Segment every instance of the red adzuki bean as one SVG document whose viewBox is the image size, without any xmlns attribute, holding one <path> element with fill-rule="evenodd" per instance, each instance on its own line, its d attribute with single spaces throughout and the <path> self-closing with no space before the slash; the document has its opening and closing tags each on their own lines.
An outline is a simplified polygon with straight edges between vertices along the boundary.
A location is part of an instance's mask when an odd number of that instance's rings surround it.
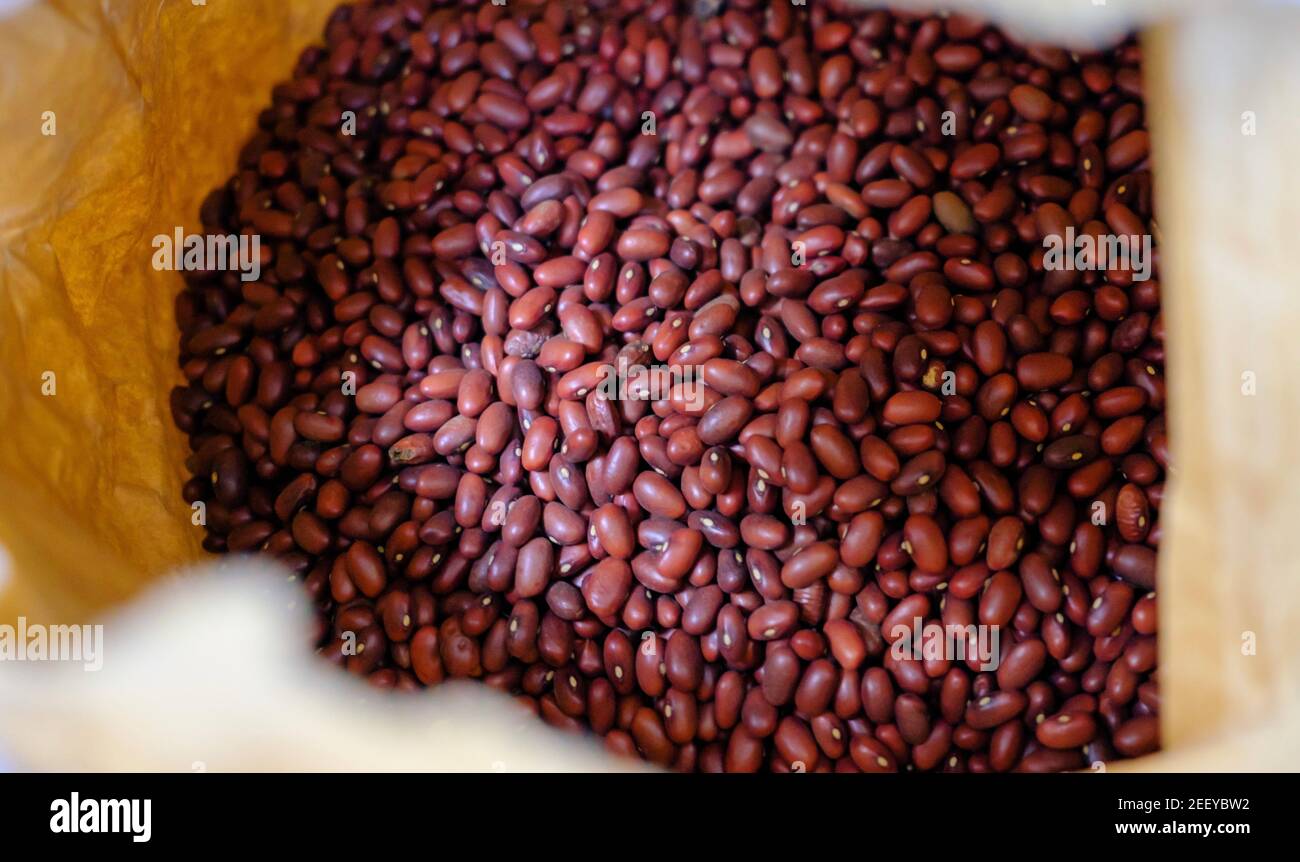
<svg viewBox="0 0 1300 862">
<path fill-rule="evenodd" d="M 804 5 L 671 1 L 577 4 L 362 0 L 333 12 L 322 44 L 306 49 L 240 154 L 237 174 L 202 203 L 205 231 L 262 235 L 261 278 L 245 284 L 235 272 L 193 272 L 176 302 L 185 383 L 171 393 L 174 419 L 191 441 L 185 499 L 206 502 L 207 550 L 269 552 L 302 581 L 317 611 L 321 654 L 381 687 L 411 689 L 468 676 L 516 696 L 549 723 L 603 734 L 609 750 L 680 769 L 744 771 L 1045 770 L 1081 768 L 1093 757 L 1142 755 L 1158 747 L 1155 570 L 1168 447 L 1159 287 L 1119 261 L 1083 268 L 1054 264 L 1044 243 L 1064 235 L 1149 234 L 1154 214 L 1135 42 L 1084 55 L 1025 45 L 967 18 L 896 15 L 835 0 Z M 995 662 L 924 648 L 945 627 L 999 634 Z"/>
</svg>

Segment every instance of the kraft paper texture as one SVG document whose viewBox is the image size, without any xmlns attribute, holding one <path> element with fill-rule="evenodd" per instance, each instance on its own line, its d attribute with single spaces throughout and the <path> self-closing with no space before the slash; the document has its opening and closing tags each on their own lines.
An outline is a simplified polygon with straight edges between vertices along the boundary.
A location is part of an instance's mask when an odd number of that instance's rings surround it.
<svg viewBox="0 0 1300 862">
<path fill-rule="evenodd" d="M 199 202 L 229 176 L 273 84 L 287 77 L 302 47 L 319 39 L 334 0 L 60 0 L 31 4 L 0 0 L 0 527 L 0 622 L 106 623 L 104 670 L 0 662 L 0 761 L 38 769 L 619 769 L 593 744 L 561 739 L 481 687 L 395 699 L 332 671 L 301 646 L 305 612 L 283 579 L 263 570 L 165 576 L 205 559 L 180 491 L 188 446 L 171 424 L 166 395 L 179 376 L 172 304 L 182 278 L 150 267 L 154 235 L 197 230 Z M 1295 152 L 1300 122 L 1300 9 L 1243 3 L 957 1 L 948 8 L 983 9 L 1013 31 L 1081 45 L 1143 23 L 1149 116 L 1159 172 L 1156 186 L 1175 469 L 1162 512 L 1160 667 L 1164 752 L 1122 769 L 1300 769 L 1300 562 L 1300 470 L 1300 298 L 1294 264 L 1300 201 Z M 1255 134 L 1242 133 L 1250 111 Z"/>
</svg>

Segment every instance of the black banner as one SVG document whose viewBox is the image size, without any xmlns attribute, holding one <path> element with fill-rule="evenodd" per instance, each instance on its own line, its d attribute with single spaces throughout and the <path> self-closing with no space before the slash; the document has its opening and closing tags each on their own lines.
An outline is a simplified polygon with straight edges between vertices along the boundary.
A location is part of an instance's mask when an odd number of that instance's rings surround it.
<svg viewBox="0 0 1300 862">
<path fill-rule="evenodd" d="M 437 847 L 439 840 L 490 840 L 493 846 L 545 847 L 561 836 L 593 848 L 626 846 L 629 838 L 660 853 L 673 853 L 673 847 L 739 847 L 752 842 L 762 851 L 793 839 L 807 846 L 870 845 L 881 839 L 906 842 L 922 850 L 938 846 L 988 846 L 989 838 L 1034 838 L 1073 848 L 1081 843 L 1234 849 L 1264 838 L 1274 846 L 1296 833 L 1289 802 L 1300 784 L 1295 775 L 1139 775 L 1100 773 L 1030 776 L 1019 775 L 761 776 L 437 774 L 326 774 L 294 775 L 205 774 L 0 775 L 0 825 L 8 842 L 136 850 L 148 848 L 249 849 L 267 845 L 326 850 Z"/>
</svg>

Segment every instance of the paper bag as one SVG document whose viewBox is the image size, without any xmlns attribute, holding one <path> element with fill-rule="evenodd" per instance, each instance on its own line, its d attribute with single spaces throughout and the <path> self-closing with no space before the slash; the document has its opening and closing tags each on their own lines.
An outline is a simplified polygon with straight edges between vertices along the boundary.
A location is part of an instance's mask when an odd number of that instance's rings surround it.
<svg viewBox="0 0 1300 862">
<path fill-rule="evenodd" d="M 151 268 L 153 236 L 197 228 L 202 196 L 226 179 L 274 83 L 287 77 L 301 48 L 319 37 L 334 0 L 117 0 L 35 4 L 0 20 L 0 166 L 0 520 L 0 621 L 96 621 L 174 568 L 201 559 L 201 531 L 180 495 L 187 441 L 171 424 L 167 391 L 180 379 L 172 305 L 181 277 Z M 1154 144 L 1174 468 L 1162 512 L 1160 659 L 1164 753 L 1122 768 L 1231 769 L 1300 768 L 1300 631 L 1300 499 L 1296 465 L 1300 434 L 1300 301 L 1294 261 L 1300 201 L 1294 146 L 1300 135 L 1300 10 L 1243 5 L 1150 3 L 1071 4 L 994 1 L 950 4 L 989 11 L 1013 31 L 1076 41 L 1117 34 L 1143 14 L 1148 109 Z M 499 726 L 470 716 L 516 717 L 497 699 L 438 709 L 436 692 L 414 709 L 319 667 L 290 631 L 255 629 L 249 638 L 270 638 L 260 655 L 210 646 L 232 614 L 254 617 L 259 590 L 246 576 L 181 582 L 114 619 L 125 656 L 105 662 L 104 676 L 0 665 L 0 744 L 32 768 L 366 768 L 583 768 L 601 762 L 594 746 L 572 748 L 545 734 L 523 755 L 505 755 Z M 347 752 L 321 753 L 368 724 L 388 731 Z M 177 666 L 149 660 L 170 643 Z M 238 699 L 221 689 L 247 678 Z M 267 592 L 278 612 L 293 599 Z M 221 700 L 221 723 L 203 711 Z"/>
</svg>

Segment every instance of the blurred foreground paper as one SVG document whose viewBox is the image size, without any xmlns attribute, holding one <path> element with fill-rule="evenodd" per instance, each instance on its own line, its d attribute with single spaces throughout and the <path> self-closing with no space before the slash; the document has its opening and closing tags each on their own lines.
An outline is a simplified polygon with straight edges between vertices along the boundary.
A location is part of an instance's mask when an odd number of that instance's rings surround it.
<svg viewBox="0 0 1300 862">
<path fill-rule="evenodd" d="M 428 693 L 403 695 L 383 692 L 326 664 L 308 649 L 309 613 L 298 585 L 277 568 L 256 562 L 233 565 L 210 564 L 162 582 L 105 622 L 102 669 L 90 672 L 77 662 L 0 662 L 0 735 L 16 767 L 49 770 L 263 771 L 294 770 L 604 771 L 643 768 L 638 762 L 609 756 L 594 737 L 579 737 L 548 728 L 509 698 L 477 683 L 447 683 Z"/>
</svg>

